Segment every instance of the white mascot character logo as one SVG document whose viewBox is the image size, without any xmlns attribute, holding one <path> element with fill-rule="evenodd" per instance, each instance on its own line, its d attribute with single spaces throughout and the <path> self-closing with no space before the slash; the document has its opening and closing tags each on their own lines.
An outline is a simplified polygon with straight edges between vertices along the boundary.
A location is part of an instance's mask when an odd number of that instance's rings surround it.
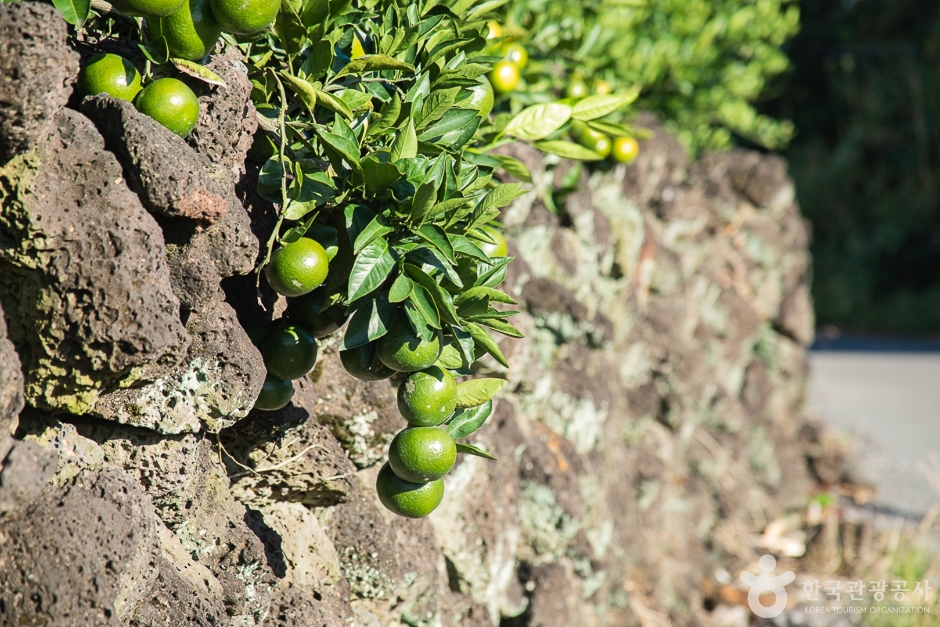
<svg viewBox="0 0 940 627">
<path fill-rule="evenodd" d="M 776 577 L 768 575 L 755 575 L 747 571 L 743 571 L 739 578 L 750 587 L 748 595 L 748 605 L 752 612 L 760 618 L 775 618 L 783 612 L 787 604 L 787 593 L 784 587 L 793 582 L 795 578 L 793 571 L 788 571 Z M 759 568 L 764 573 L 772 573 L 777 565 L 774 557 L 770 555 L 765 555 L 759 559 Z M 775 602 L 770 606 L 764 606 L 759 599 L 760 595 L 765 592 L 772 592 L 775 596 Z"/>
</svg>

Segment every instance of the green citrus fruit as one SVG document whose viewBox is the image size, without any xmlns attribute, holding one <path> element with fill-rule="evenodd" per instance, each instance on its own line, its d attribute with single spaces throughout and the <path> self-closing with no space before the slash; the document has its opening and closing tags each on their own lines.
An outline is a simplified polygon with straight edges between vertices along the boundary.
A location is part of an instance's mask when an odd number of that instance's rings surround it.
<svg viewBox="0 0 940 627">
<path fill-rule="evenodd" d="M 597 95 L 609 95 L 612 91 L 612 86 L 606 81 L 602 79 L 594 81 L 594 93 Z"/>
<path fill-rule="evenodd" d="M 524 69 L 528 65 L 529 57 L 527 50 L 519 43 L 514 42 L 505 45 L 502 51 L 505 59 L 514 65 L 520 70 Z"/>
<path fill-rule="evenodd" d="M 566 96 L 570 98 L 582 98 L 587 96 L 589 92 L 589 88 L 585 82 L 579 78 L 573 78 L 566 88 Z"/>
<path fill-rule="evenodd" d="M 170 15 L 179 9 L 185 0 L 113 0 L 111 3 L 114 10 L 125 15 L 152 18 L 165 17 Z"/>
<path fill-rule="evenodd" d="M 326 251 L 317 241 L 307 238 L 301 238 L 296 241 L 275 250 L 266 269 L 266 276 L 271 287 L 280 294 L 290 297 L 300 296 L 309 293 L 321 285 L 327 277 L 329 260 Z"/>
<path fill-rule="evenodd" d="M 375 381 L 387 379 L 396 373 L 395 371 L 387 367 L 376 358 L 376 347 L 374 342 L 363 346 L 342 351 L 339 354 L 342 363 L 347 372 L 358 379 L 366 381 Z"/>
<path fill-rule="evenodd" d="M 330 305 L 326 298 L 325 288 L 319 288 L 307 294 L 292 299 L 285 312 L 286 317 L 293 323 L 298 324 L 310 332 L 314 337 L 319 338 L 325 337 L 336 331 L 348 318 L 347 309 L 339 305 Z"/>
<path fill-rule="evenodd" d="M 274 20 L 280 8 L 280 0 L 210 0 L 213 14 L 226 31 L 234 34 L 249 35 L 256 33 L 268 27 Z"/>
<path fill-rule="evenodd" d="M 399 478 L 416 483 L 435 481 L 446 475 L 455 464 L 457 452 L 454 440 L 445 430 L 435 427 L 412 427 L 399 432 L 390 444 L 389 453 L 389 463 L 393 471 Z"/>
<path fill-rule="evenodd" d="M 503 30 L 501 26 L 498 22 L 492 20 L 487 22 L 487 30 L 486 39 L 494 39 L 502 37 L 503 33 Z"/>
<path fill-rule="evenodd" d="M 135 67 L 127 60 L 115 54 L 102 54 L 92 57 L 79 71 L 77 86 L 79 93 L 82 97 L 106 93 L 115 98 L 131 102 L 141 89 L 141 78 Z"/>
<path fill-rule="evenodd" d="M 639 145 L 636 139 L 632 137 L 619 137 L 614 140 L 612 151 L 612 156 L 616 161 L 624 163 L 630 163 L 636 158 L 639 152 Z"/>
<path fill-rule="evenodd" d="M 406 315 L 401 311 L 397 317 L 386 335 L 379 340 L 377 355 L 378 359 L 389 368 L 402 372 L 413 372 L 425 369 L 435 363 L 440 356 L 441 348 L 440 332 L 432 329 L 433 335 L 431 342 L 424 342 L 414 331 Z"/>
<path fill-rule="evenodd" d="M 428 427 L 436 426 L 449 419 L 455 410 L 457 386 L 454 378 L 448 371 L 436 366 L 432 366 L 424 370 L 409 375 L 399 387 L 397 397 L 398 408 L 403 417 L 413 426 Z"/>
<path fill-rule="evenodd" d="M 476 245 L 490 257 L 504 257 L 508 255 L 508 248 L 506 239 L 500 231 L 491 226 L 487 225 L 481 228 L 485 232 L 497 242 L 495 244 L 483 241 L 479 241 Z"/>
<path fill-rule="evenodd" d="M 392 512 L 403 517 L 414 518 L 422 518 L 431 513 L 442 501 L 444 493 L 444 485 L 441 479 L 427 483 L 416 483 L 403 480 L 394 473 L 387 462 L 379 471 L 376 482 L 376 490 L 383 505 Z"/>
<path fill-rule="evenodd" d="M 213 15 L 209 6 L 209 0 L 185 0 L 181 8 L 167 17 L 148 20 L 152 36 L 157 37 L 163 36 L 167 42 L 169 51 L 172 56 L 195 61 L 203 58 L 212 51 L 222 32 L 222 28 Z"/>
<path fill-rule="evenodd" d="M 316 364 L 318 353 L 318 348 L 314 337 L 302 327 L 292 325 L 283 327 L 274 331 L 264 340 L 261 350 L 265 365 L 269 373 L 279 378 L 290 380 L 301 378 L 309 373 Z"/>
<path fill-rule="evenodd" d="M 520 73 L 518 67 L 509 61 L 503 60 L 494 64 L 489 79 L 495 91 L 502 93 L 507 93 L 514 90 L 517 87 L 520 80 Z"/>
<path fill-rule="evenodd" d="M 607 157 L 611 153 L 612 144 L 611 140 L 606 134 L 591 128 L 582 122 L 576 121 L 573 126 L 574 133 L 579 143 L 599 154 L 603 157 Z"/>
<path fill-rule="evenodd" d="M 272 411 L 280 409 L 287 405 L 290 401 L 294 391 L 292 382 L 277 378 L 269 374 L 266 377 L 261 392 L 256 400 L 254 407 L 256 409 L 267 411 Z"/>
<path fill-rule="evenodd" d="M 142 90 L 135 101 L 135 105 L 139 111 L 151 117 L 173 132 L 185 138 L 197 124 L 199 113 L 199 103 L 194 93 L 185 83 L 173 78 L 161 78 L 150 84 Z"/>
<path fill-rule="evenodd" d="M 479 78 L 480 84 L 470 88 L 472 95 L 468 102 L 470 107 L 479 111 L 479 116 L 486 120 L 493 109 L 494 101 L 494 92 L 492 84 L 484 75 Z"/>
</svg>

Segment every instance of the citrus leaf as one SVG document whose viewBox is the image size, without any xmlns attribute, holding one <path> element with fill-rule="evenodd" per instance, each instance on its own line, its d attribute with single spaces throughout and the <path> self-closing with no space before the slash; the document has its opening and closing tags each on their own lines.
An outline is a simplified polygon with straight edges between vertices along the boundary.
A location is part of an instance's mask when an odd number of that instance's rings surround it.
<svg viewBox="0 0 940 627">
<path fill-rule="evenodd" d="M 437 329 L 441 328 L 439 313 L 428 291 L 420 285 L 414 284 L 413 289 L 410 295 L 410 300 L 417 310 L 421 313 L 427 324 Z"/>
<path fill-rule="evenodd" d="M 478 318 L 476 321 L 480 324 L 490 328 L 504 335 L 515 338 L 521 338 L 525 337 L 524 334 L 512 325 L 504 321 L 494 317 Z"/>
<path fill-rule="evenodd" d="M 491 400 L 472 408 L 460 409 L 455 414 L 447 423 L 447 432 L 454 440 L 462 438 L 468 437 L 480 429 L 492 413 L 493 407 Z"/>
<path fill-rule="evenodd" d="M 91 8 L 91 0 L 53 0 L 54 7 L 59 10 L 66 22 L 79 27 L 82 26 L 87 19 Z"/>
<path fill-rule="evenodd" d="M 387 293 L 383 292 L 372 299 L 364 300 L 354 305 L 352 314 L 342 341 L 338 347 L 340 351 L 365 345 L 385 335 L 393 322 L 399 307 L 389 302 Z"/>
<path fill-rule="evenodd" d="M 454 250 L 444 230 L 436 226 L 427 224 L 418 228 L 415 233 L 435 248 L 439 252 L 452 264 L 458 263 L 454 257 Z"/>
<path fill-rule="evenodd" d="M 518 303 L 508 295 L 496 289 L 483 286 L 471 288 L 460 294 L 454 301 L 457 306 L 467 301 L 484 298 L 496 302 L 514 305 L 518 305 Z"/>
<path fill-rule="evenodd" d="M 381 54 L 366 55 L 352 60 L 347 64 L 337 73 L 337 77 L 344 76 L 350 74 L 357 74 L 370 71 L 393 70 L 400 70 L 413 72 L 415 68 L 411 64 L 401 61 L 390 56 Z"/>
<path fill-rule="evenodd" d="M 369 244 L 377 238 L 394 231 L 393 227 L 389 226 L 387 219 L 380 214 L 375 216 L 371 222 L 361 231 L 354 242 L 353 253 L 357 255 Z"/>
<path fill-rule="evenodd" d="M 534 144 L 537 149 L 566 158 L 585 161 L 594 161 L 603 159 L 603 156 L 587 148 L 575 143 L 559 140 L 538 142 Z"/>
<path fill-rule="evenodd" d="M 324 107 L 334 112 L 342 115 L 348 119 L 352 119 L 353 114 L 348 105 L 343 100 L 336 97 L 328 92 L 317 90 L 316 95 L 317 101 Z"/>
<path fill-rule="evenodd" d="M 227 85 L 221 77 L 204 66 L 189 60 L 177 58 L 171 58 L 170 60 L 177 70 L 192 77 L 196 78 L 206 83 L 222 87 L 227 87 Z"/>
<path fill-rule="evenodd" d="M 418 145 L 413 122 L 409 117 L 404 129 L 400 130 L 395 139 L 390 149 L 390 158 L 392 162 L 416 157 Z"/>
<path fill-rule="evenodd" d="M 633 136 L 634 133 L 630 126 L 599 120 L 587 121 L 588 127 L 614 137 L 625 137 Z"/>
<path fill-rule="evenodd" d="M 475 407 L 491 400 L 496 393 L 507 383 L 504 379 L 488 378 L 481 378 L 479 379 L 473 379 L 459 383 L 457 387 L 456 400 L 457 406 L 462 408 Z"/>
<path fill-rule="evenodd" d="M 401 273 L 394 281 L 390 289 L 389 296 L 389 300 L 394 303 L 403 301 L 409 297 L 414 287 L 414 283 L 405 273 Z"/>
<path fill-rule="evenodd" d="M 165 63 L 169 60 L 169 53 L 167 40 L 162 36 L 152 40 L 148 46 L 141 44 L 137 45 L 146 58 L 156 65 L 161 65 Z M 68 2 L 71 0 L 60 0 L 64 2 Z"/>
<path fill-rule="evenodd" d="M 303 79 L 299 78 L 287 73 L 282 72 L 281 77 L 287 83 L 289 88 L 298 96 L 312 114 L 317 102 L 317 96 L 318 92 L 311 83 Z"/>
<path fill-rule="evenodd" d="M 496 343 L 484 328 L 477 324 L 468 322 L 463 327 L 469 332 L 476 344 L 492 356 L 504 367 L 509 368 L 509 364 Z"/>
<path fill-rule="evenodd" d="M 539 140 L 553 133 L 562 127 L 571 117 L 572 109 L 569 105 L 558 103 L 547 103 L 529 106 L 511 119 L 504 130 L 504 134 L 527 140 Z"/>
<path fill-rule="evenodd" d="M 323 40 L 313 47 L 309 49 L 307 57 L 300 66 L 300 70 L 306 79 L 316 80 L 322 78 L 327 72 L 332 64 L 334 56 L 333 52 L 333 48 L 329 41 Z"/>
<path fill-rule="evenodd" d="M 395 164 L 381 161 L 374 153 L 362 160 L 362 166 L 365 176 L 365 181 L 367 189 L 372 193 L 376 193 L 388 187 L 401 178 L 403 174 Z"/>
<path fill-rule="evenodd" d="M 451 296 L 425 272 L 416 266 L 406 263 L 405 268 L 412 280 L 425 289 L 430 295 L 443 321 L 449 324 L 457 324 L 458 320 L 456 312 L 454 308 Z"/>
<path fill-rule="evenodd" d="M 530 172 L 523 162 L 513 157 L 499 155 L 495 157 L 501 162 L 502 169 L 507 173 L 521 181 L 531 183 L 532 181 L 532 176 Z"/>
<path fill-rule="evenodd" d="M 421 184 L 414 195 L 410 214 L 413 221 L 417 222 L 421 222 L 424 217 L 432 208 L 435 204 L 437 197 L 437 185 L 433 182 Z"/>
<path fill-rule="evenodd" d="M 395 266 L 395 258 L 389 249 L 387 241 L 380 237 L 364 248 L 356 257 L 349 275 L 348 292 L 348 301 L 352 302 L 362 297 L 376 289 L 383 283 Z"/>
<path fill-rule="evenodd" d="M 443 346 L 441 354 L 435 365 L 450 370 L 466 369 L 471 363 L 465 359 L 457 345 L 449 343 Z"/>
<path fill-rule="evenodd" d="M 473 445 L 461 443 L 456 443 L 457 452 L 476 456 L 495 461 L 498 461 L 497 458 L 484 451 L 478 447 Z"/>
<path fill-rule="evenodd" d="M 573 106 L 571 112 L 571 117 L 575 119 L 584 121 L 597 119 L 609 114 L 630 104 L 635 101 L 639 94 L 639 90 L 635 88 L 629 92 L 625 94 L 592 95 L 582 99 Z"/>
</svg>

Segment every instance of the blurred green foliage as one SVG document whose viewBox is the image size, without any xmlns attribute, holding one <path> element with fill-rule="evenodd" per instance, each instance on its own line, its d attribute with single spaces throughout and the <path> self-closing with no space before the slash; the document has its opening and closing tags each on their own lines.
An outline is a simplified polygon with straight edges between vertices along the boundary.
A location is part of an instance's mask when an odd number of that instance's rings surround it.
<svg viewBox="0 0 940 627">
<path fill-rule="evenodd" d="M 793 119 L 800 132 L 786 151 L 802 210 L 813 223 L 814 293 L 818 322 L 854 331 L 926 334 L 940 331 L 940 78 L 940 3 L 917 0 L 872 1 L 868 0 L 805 0 L 802 4 L 802 33 L 787 47 L 793 67 L 777 87 L 780 97 L 762 109 L 765 114 Z"/>
<path fill-rule="evenodd" d="M 571 81 L 582 79 L 589 83 L 604 79 L 620 92 L 636 85 L 643 87 L 638 106 L 658 112 L 672 131 L 693 151 L 730 147 L 736 134 L 768 149 L 784 146 L 793 134 L 793 124 L 757 112 L 754 106 L 771 78 L 786 70 L 789 61 L 779 47 L 799 30 L 799 7 L 791 0 L 586 0 L 582 2 L 561 2 L 550 0 L 513 0 L 505 7 L 504 35 L 523 42 L 534 61 L 524 76 L 529 99 L 536 102 L 541 94 L 560 95 Z"/>
</svg>

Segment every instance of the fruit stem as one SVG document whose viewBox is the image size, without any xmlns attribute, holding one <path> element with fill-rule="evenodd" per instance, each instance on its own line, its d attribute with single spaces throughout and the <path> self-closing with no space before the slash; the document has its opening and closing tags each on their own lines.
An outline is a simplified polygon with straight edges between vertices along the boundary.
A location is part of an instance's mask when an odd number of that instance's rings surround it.
<svg viewBox="0 0 940 627">
<path fill-rule="evenodd" d="M 278 85 L 281 105 L 279 109 L 278 120 L 280 139 L 278 151 L 278 158 L 282 170 L 281 183 L 281 206 L 278 211 L 278 219 L 266 245 L 265 255 L 256 269 L 256 294 L 259 304 L 264 308 L 260 286 L 260 278 L 262 270 L 270 261 L 275 243 L 277 241 L 284 218 L 286 208 L 288 204 L 287 185 L 287 169 L 285 161 L 285 153 L 287 149 L 287 140 L 285 116 L 287 107 L 287 99 L 285 89 L 276 72 L 269 68 L 269 72 Z"/>
</svg>

